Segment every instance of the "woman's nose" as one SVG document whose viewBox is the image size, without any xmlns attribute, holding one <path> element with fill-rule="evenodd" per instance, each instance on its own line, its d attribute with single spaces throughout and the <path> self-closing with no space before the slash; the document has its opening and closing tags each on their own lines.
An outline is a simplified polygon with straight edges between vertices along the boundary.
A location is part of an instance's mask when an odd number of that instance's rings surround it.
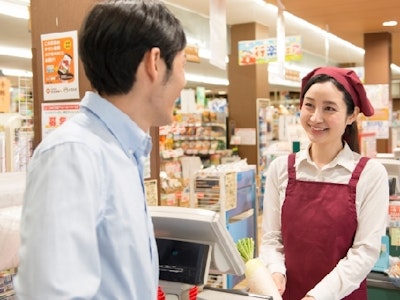
<svg viewBox="0 0 400 300">
<path fill-rule="evenodd" d="M 315 109 L 310 118 L 311 121 L 316 122 L 321 122 L 322 120 L 322 111 L 319 109 Z"/>
</svg>

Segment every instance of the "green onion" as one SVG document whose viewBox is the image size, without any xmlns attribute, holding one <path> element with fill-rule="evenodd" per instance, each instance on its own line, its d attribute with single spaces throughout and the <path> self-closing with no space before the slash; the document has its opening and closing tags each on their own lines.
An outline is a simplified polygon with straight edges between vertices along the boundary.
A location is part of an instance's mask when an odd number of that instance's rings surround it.
<svg viewBox="0 0 400 300">
<path fill-rule="evenodd" d="M 237 241 L 236 245 L 239 252 L 245 263 L 250 260 L 254 258 L 254 246 L 255 244 L 253 238 L 246 237 Z"/>
</svg>

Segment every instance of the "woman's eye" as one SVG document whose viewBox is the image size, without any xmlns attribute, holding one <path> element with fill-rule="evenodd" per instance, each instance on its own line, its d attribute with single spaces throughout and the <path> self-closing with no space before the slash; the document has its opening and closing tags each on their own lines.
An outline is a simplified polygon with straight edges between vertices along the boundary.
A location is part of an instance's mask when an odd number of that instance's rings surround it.
<svg viewBox="0 0 400 300">
<path fill-rule="evenodd" d="M 335 111 L 337 110 L 333 107 L 329 106 L 325 108 L 327 111 Z"/>
</svg>

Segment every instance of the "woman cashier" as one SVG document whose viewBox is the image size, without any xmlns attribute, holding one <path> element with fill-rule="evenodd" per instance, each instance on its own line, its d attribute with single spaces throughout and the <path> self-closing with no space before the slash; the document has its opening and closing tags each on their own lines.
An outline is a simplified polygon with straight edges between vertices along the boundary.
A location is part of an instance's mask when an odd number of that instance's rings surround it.
<svg viewBox="0 0 400 300">
<path fill-rule="evenodd" d="M 300 121 L 310 141 L 306 149 L 294 154 L 278 157 L 271 163 L 267 174 L 262 228 L 263 232 L 260 255 L 270 271 L 284 300 L 315 299 L 319 300 L 340 299 L 367 299 L 366 277 L 378 259 L 381 247 L 381 237 L 385 233 L 389 194 L 388 178 L 386 171 L 382 165 L 359 155 L 356 118 L 360 112 L 367 116 L 373 115 L 374 111 L 366 95 L 365 89 L 356 74 L 350 70 L 332 67 L 322 67 L 314 70 L 303 79 L 300 103 Z"/>
</svg>

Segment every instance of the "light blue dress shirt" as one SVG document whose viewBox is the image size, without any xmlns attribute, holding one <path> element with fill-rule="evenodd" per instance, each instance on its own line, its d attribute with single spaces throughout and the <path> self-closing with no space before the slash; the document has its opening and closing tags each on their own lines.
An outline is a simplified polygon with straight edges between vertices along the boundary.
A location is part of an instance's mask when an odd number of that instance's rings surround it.
<svg viewBox="0 0 400 300">
<path fill-rule="evenodd" d="M 147 211 L 143 182 L 143 158 L 149 154 L 151 147 L 151 137 L 140 129 L 131 119 L 106 100 L 94 93 L 88 91 L 81 102 L 81 111 L 45 138 L 35 151 L 30 163 L 27 176 L 27 183 L 22 214 L 21 229 L 20 265 L 15 280 L 15 289 L 19 300 L 97 299 L 102 300 L 137 300 L 156 299 L 158 282 L 158 257 L 151 217 Z"/>
</svg>

